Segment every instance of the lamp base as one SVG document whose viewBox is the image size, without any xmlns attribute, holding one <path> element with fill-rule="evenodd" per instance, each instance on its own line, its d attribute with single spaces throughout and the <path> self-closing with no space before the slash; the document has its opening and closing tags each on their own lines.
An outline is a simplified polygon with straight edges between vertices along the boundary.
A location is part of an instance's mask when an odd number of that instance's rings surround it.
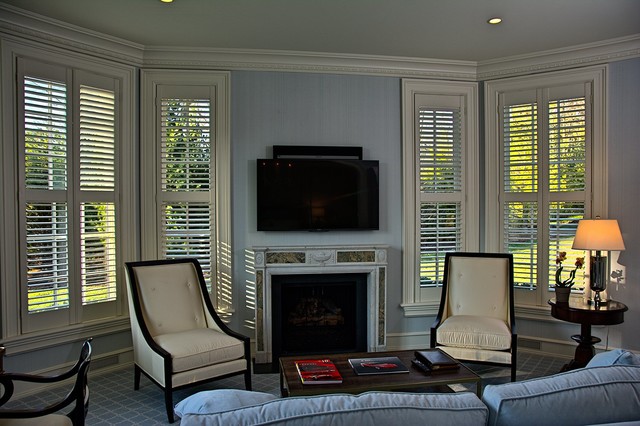
<svg viewBox="0 0 640 426">
<path fill-rule="evenodd" d="M 594 308 L 598 308 L 602 305 L 606 305 L 609 301 L 605 299 L 600 296 L 600 290 L 595 290 L 595 294 L 593 300 L 594 301 L 589 300 L 588 304 L 592 304 L 596 307 Z"/>
<path fill-rule="evenodd" d="M 596 251 L 596 256 L 591 256 L 590 261 L 590 289 L 595 292 L 593 303 L 596 308 L 607 303 L 606 299 L 601 297 L 600 293 L 606 289 L 607 271 L 607 258 L 600 255 L 600 251 Z"/>
</svg>

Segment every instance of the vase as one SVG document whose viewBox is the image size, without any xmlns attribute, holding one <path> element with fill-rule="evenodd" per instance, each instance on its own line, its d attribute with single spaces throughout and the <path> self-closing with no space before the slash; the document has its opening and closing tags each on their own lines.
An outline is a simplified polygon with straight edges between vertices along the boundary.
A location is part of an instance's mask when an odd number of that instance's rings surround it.
<svg viewBox="0 0 640 426">
<path fill-rule="evenodd" d="M 556 285 L 555 290 L 556 302 L 559 303 L 568 303 L 571 292 L 571 288 L 569 287 L 557 287 Z"/>
</svg>

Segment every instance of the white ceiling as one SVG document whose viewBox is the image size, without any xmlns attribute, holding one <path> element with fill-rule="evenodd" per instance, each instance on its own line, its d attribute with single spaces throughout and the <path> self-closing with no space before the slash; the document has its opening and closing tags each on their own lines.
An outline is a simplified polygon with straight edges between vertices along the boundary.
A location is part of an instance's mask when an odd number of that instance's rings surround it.
<svg viewBox="0 0 640 426">
<path fill-rule="evenodd" d="M 176 0 L 171 4 L 164 4 L 157 0 L 0 0 L 5 3 L 52 18 L 147 46 L 280 50 L 394 56 L 450 60 L 484 61 L 611 39 L 640 33 L 640 0 Z M 505 19 L 500 26 L 490 26 L 485 22 L 495 14 Z"/>
</svg>

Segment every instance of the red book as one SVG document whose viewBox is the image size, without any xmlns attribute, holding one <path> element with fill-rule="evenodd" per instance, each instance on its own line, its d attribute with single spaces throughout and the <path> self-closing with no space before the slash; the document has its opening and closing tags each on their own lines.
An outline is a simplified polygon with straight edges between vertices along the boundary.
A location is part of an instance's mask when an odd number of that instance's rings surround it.
<svg viewBox="0 0 640 426">
<path fill-rule="evenodd" d="M 328 359 L 315 359 L 311 360 L 305 360 L 295 361 L 296 368 L 303 384 L 338 384 L 342 383 L 342 377 L 333 362 Z"/>
</svg>

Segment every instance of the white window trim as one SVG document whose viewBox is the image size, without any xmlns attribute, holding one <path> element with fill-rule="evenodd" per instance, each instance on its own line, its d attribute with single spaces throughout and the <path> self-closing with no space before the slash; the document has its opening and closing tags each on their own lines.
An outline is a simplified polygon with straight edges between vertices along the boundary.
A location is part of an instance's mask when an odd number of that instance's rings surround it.
<svg viewBox="0 0 640 426">
<path fill-rule="evenodd" d="M 417 164 L 419 156 L 415 142 L 415 115 L 414 99 L 416 95 L 444 95 L 461 97 L 464 105 L 464 121 L 462 125 L 463 153 L 463 183 L 465 190 L 465 212 L 463 236 L 464 250 L 475 251 L 479 246 L 479 189 L 478 110 L 478 94 L 477 83 L 412 80 L 407 79 L 402 81 L 402 111 L 403 181 L 403 282 L 402 305 L 405 317 L 435 315 L 438 309 L 440 300 L 440 289 L 434 289 L 433 296 L 426 300 L 419 300 L 419 247 L 419 232 L 415 232 L 419 228 Z"/>
<path fill-rule="evenodd" d="M 591 206 L 585 209 L 593 218 L 597 215 L 607 218 L 607 187 L 608 183 L 606 123 L 606 77 L 607 65 L 574 70 L 562 71 L 533 76 L 519 77 L 493 81 L 485 83 L 485 109 L 486 113 L 485 146 L 485 198 L 486 202 L 485 227 L 485 246 L 487 251 L 501 251 L 502 229 L 501 223 L 500 182 L 502 171 L 499 154 L 500 145 L 500 123 L 499 98 L 501 93 L 580 83 L 591 83 L 592 91 L 591 120 L 592 126 L 590 130 L 592 142 L 591 169 Z M 544 307 L 546 303 L 541 292 L 535 305 L 516 303 L 517 314 L 525 313 L 529 319 L 549 319 L 549 309 Z"/>
<path fill-rule="evenodd" d="M 20 184 L 17 180 L 18 158 L 16 138 L 18 133 L 16 125 L 17 108 L 16 91 L 16 58 L 21 56 L 120 79 L 121 88 L 119 108 L 121 115 L 119 123 L 120 144 L 116 148 L 118 153 L 117 166 L 119 173 L 117 180 L 120 195 L 119 206 L 122 211 L 135 212 L 137 190 L 134 184 L 136 157 L 136 130 L 134 120 L 134 109 L 136 93 L 135 67 L 117 64 L 99 58 L 78 54 L 51 47 L 43 48 L 39 44 L 23 40 L 15 41 L 1 39 L 0 49 L 2 53 L 1 64 L 2 69 L 1 92 L 2 147 L 0 151 L 0 163 L 2 167 L 2 184 L 0 188 L 3 209 L 0 216 L 0 239 L 4 242 L 0 248 L 0 277 L 1 337 L 4 343 L 11 345 L 15 351 L 31 350 L 50 345 L 52 341 L 63 343 L 76 341 L 79 335 L 91 335 L 96 336 L 119 332 L 128 327 L 128 314 L 124 282 L 124 268 L 117 268 L 117 290 L 119 295 L 117 315 L 111 319 L 79 323 L 39 332 L 21 334 L 20 315 L 20 287 L 11 283 L 19 284 L 21 275 L 19 246 L 20 242 L 19 217 L 21 211 L 17 203 L 17 190 Z M 124 214 L 118 216 L 118 265 L 123 265 L 126 260 L 134 257 L 136 242 L 135 214 Z"/>
<path fill-rule="evenodd" d="M 212 246 L 215 261 L 212 265 L 212 301 L 221 314 L 230 314 L 233 310 L 231 304 L 221 304 L 222 297 L 218 297 L 215 282 L 223 279 L 232 284 L 231 193 L 231 152 L 230 129 L 230 72 L 192 71 L 172 71 L 147 69 L 142 71 L 141 126 L 141 215 L 143 219 L 141 225 L 142 259 L 160 259 L 158 235 L 160 227 L 157 215 L 157 206 L 156 191 L 159 186 L 157 168 L 158 150 L 160 146 L 156 141 L 156 116 L 155 93 L 158 85 L 195 86 L 214 86 L 216 91 L 213 120 L 215 133 L 211 137 L 215 142 L 215 174 L 213 178 L 215 183 L 215 209 L 214 220 L 215 231 Z"/>
</svg>

